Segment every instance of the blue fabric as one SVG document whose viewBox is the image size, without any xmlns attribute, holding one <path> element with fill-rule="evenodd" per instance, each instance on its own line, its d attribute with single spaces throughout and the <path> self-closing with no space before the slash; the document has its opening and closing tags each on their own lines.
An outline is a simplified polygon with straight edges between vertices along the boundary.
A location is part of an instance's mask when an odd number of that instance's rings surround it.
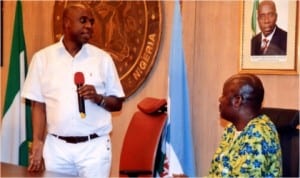
<svg viewBox="0 0 300 178">
<path fill-rule="evenodd" d="M 188 85 L 184 55 L 182 39 L 182 20 L 179 1 L 175 1 L 175 6 L 173 24 L 173 28 L 169 64 L 169 100 L 170 98 L 169 109 L 170 124 L 168 128 L 167 135 L 167 141 L 171 144 L 178 158 L 182 168 L 184 174 L 191 177 L 195 177 L 195 167 L 194 150 L 193 145 L 191 124 L 190 115 L 190 107 Z"/>
</svg>

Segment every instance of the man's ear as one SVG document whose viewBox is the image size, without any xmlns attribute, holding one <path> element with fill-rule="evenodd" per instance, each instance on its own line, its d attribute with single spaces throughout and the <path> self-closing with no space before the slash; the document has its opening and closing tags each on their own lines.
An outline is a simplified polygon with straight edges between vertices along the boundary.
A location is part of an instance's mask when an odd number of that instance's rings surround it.
<svg viewBox="0 0 300 178">
<path fill-rule="evenodd" d="M 231 102 L 233 107 L 235 108 L 239 108 L 241 106 L 242 102 L 242 97 L 240 96 L 236 96 L 232 98 Z"/>
</svg>

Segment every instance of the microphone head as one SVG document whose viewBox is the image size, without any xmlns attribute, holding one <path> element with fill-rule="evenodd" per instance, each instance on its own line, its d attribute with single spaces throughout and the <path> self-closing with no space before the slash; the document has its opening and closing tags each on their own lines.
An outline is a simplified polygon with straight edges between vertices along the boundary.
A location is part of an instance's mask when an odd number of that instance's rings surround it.
<svg viewBox="0 0 300 178">
<path fill-rule="evenodd" d="M 83 85 L 84 83 L 84 76 L 82 72 L 76 72 L 74 76 L 74 81 L 76 85 Z"/>
</svg>

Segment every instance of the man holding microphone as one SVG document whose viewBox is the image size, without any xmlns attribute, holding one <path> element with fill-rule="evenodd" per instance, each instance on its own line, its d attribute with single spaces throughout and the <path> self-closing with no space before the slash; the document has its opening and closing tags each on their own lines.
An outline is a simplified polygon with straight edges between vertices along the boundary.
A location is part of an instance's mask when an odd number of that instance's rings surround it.
<svg viewBox="0 0 300 178">
<path fill-rule="evenodd" d="M 63 11 L 63 35 L 60 41 L 45 48 L 34 54 L 22 92 L 22 97 L 31 100 L 32 106 L 33 140 L 28 171 L 42 171 L 45 162 L 45 169 L 51 171 L 63 173 L 83 177 L 109 177 L 112 157 L 111 152 L 111 145 L 109 133 L 112 131 L 111 112 L 121 110 L 125 95 L 120 82 L 118 74 L 113 61 L 109 54 L 101 49 L 88 43 L 93 34 L 93 26 L 95 21 L 91 9 L 82 4 L 75 3 L 70 5 Z M 81 82 L 79 86 L 77 82 Z"/>
</svg>

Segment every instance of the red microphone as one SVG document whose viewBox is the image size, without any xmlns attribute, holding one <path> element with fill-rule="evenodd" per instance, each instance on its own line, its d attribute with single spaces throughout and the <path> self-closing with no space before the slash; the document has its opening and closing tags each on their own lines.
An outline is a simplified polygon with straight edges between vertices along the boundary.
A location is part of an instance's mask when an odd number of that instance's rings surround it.
<svg viewBox="0 0 300 178">
<path fill-rule="evenodd" d="M 77 91 L 78 101 L 79 110 L 81 118 L 85 118 L 86 115 L 85 110 L 85 104 L 84 99 L 82 96 L 81 98 L 79 94 Z M 76 72 L 74 76 L 74 81 L 77 87 L 77 89 L 82 86 L 83 86 L 85 81 L 84 80 L 84 76 L 82 72 Z"/>
</svg>

